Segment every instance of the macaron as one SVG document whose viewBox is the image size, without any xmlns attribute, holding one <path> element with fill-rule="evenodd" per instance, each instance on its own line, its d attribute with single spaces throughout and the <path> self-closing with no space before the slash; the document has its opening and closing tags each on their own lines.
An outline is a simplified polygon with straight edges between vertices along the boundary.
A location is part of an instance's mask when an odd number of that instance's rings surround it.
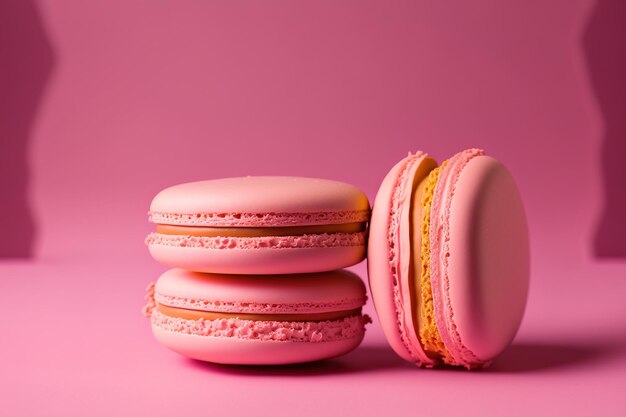
<svg viewBox="0 0 626 417">
<path fill-rule="evenodd" d="M 368 257 L 368 272 L 372 298 L 385 335 L 395 352 L 404 359 L 425 367 L 448 365 L 475 368 L 486 366 L 511 343 L 521 323 L 526 303 L 529 284 L 529 244 L 526 218 L 520 194 L 512 175 L 499 161 L 484 154 L 483 150 L 471 149 L 457 154 L 439 166 L 432 158 L 421 152 L 408 156 L 395 165 L 385 178 L 375 199 L 370 226 Z"/>
<path fill-rule="evenodd" d="M 295 177 L 240 177 L 194 182 L 173 186 L 158 193 L 151 203 L 149 215 L 150 221 L 156 224 L 156 231 L 145 238 L 154 259 L 168 266 L 202 272 L 234 274 L 289 274 L 328 271 L 349 266 L 364 260 L 366 252 L 366 229 L 371 209 L 366 195 L 356 187 L 345 183 L 330 180 Z"/>
<path fill-rule="evenodd" d="M 359 277 L 349 271 L 339 270 L 330 272 L 295 275 L 239 275 L 207 274 L 172 268 L 163 274 L 156 283 L 149 287 L 147 296 L 148 304 L 143 311 L 151 318 L 153 334 L 159 342 L 172 350 L 190 358 L 222 364 L 287 364 L 313 361 L 335 357 L 351 351 L 361 343 L 369 317 L 362 315 L 361 308 L 366 301 L 365 286 Z"/>
</svg>

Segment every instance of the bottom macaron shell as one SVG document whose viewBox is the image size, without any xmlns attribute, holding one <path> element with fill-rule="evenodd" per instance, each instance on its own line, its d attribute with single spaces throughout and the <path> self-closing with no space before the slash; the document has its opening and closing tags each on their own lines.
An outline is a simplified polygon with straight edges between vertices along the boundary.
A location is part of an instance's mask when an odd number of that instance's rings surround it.
<svg viewBox="0 0 626 417">
<path fill-rule="evenodd" d="M 528 232 L 522 200 L 512 175 L 501 163 L 486 155 L 470 160 L 459 177 L 451 204 L 448 222 L 449 228 L 443 227 L 442 235 L 447 232 L 449 236 L 447 240 L 442 239 L 442 253 L 449 253 L 441 267 L 441 289 L 444 308 L 438 318 L 440 323 L 450 323 L 445 327 L 449 334 L 448 346 L 462 359 L 460 364 L 467 366 L 486 363 L 502 352 L 512 341 L 521 323 L 525 309 L 529 286 L 529 249 Z M 443 316 L 446 311 L 449 317 Z"/>
<path fill-rule="evenodd" d="M 181 268 L 198 272 L 207 272 L 229 274 L 278 274 L 320 272 L 343 268 L 360 262 L 365 256 L 365 245 L 328 247 L 292 248 L 227 249 L 210 249 L 199 247 L 186 247 L 149 244 L 149 251 L 155 260 L 171 267 Z"/>
<path fill-rule="evenodd" d="M 154 324 L 152 328 L 154 336 L 161 344 L 182 355 L 190 358 L 214 363 L 248 365 L 276 365 L 301 363 L 333 358 L 350 352 L 360 344 L 364 335 L 363 331 L 353 337 L 345 339 L 325 342 L 301 342 L 245 339 L 230 337 L 203 336 L 166 330 Z"/>
</svg>

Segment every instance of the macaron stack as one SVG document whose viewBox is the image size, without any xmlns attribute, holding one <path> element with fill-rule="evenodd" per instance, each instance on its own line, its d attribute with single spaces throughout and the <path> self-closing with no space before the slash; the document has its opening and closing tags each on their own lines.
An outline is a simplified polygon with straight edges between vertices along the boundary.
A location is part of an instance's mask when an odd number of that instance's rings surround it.
<svg viewBox="0 0 626 417">
<path fill-rule="evenodd" d="M 379 321 L 390 346 L 400 357 L 422 367 L 457 366 L 469 369 L 485 367 L 512 342 L 523 318 L 529 287 L 529 243 L 527 225 L 521 196 L 513 178 L 503 164 L 475 148 L 458 153 L 439 165 L 424 152 L 416 152 L 399 161 L 382 181 L 371 214 L 366 196 L 358 188 L 334 181 L 283 177 L 234 178 L 178 185 L 160 192 L 152 202 L 150 215 L 158 230 L 146 239 L 154 259 L 177 269 L 167 271 L 149 291 L 148 311 L 151 315 L 153 332 L 160 342 L 183 355 L 206 361 L 237 364 L 274 364 L 304 362 L 336 356 L 354 349 L 361 342 L 367 318 L 360 313 L 366 298 L 362 281 L 350 272 L 337 270 L 363 260 L 367 246 L 369 285 Z"/>
<path fill-rule="evenodd" d="M 240 177 L 181 184 L 161 191 L 152 202 L 149 215 L 157 230 L 145 239 L 151 254 L 158 261 L 173 268 L 162 275 L 155 285 L 149 287 L 145 312 L 150 316 L 154 335 L 165 346 L 187 357 L 211 362 L 233 364 L 281 364 L 305 362 L 334 357 L 351 351 L 362 342 L 368 317 L 360 313 L 366 299 L 364 283 L 356 275 L 340 269 L 365 259 L 367 222 L 371 213 L 366 195 L 354 186 L 335 181 L 294 177 Z"/>
</svg>

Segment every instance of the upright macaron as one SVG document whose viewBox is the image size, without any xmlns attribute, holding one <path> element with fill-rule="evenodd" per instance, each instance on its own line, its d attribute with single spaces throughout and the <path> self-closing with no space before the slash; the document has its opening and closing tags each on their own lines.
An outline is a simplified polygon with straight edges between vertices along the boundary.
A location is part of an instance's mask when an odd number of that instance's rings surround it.
<svg viewBox="0 0 626 417">
<path fill-rule="evenodd" d="M 509 171 L 499 162 L 476 149 L 470 149 L 454 156 L 440 165 L 421 151 L 400 161 L 385 178 L 375 200 L 370 227 L 368 258 L 368 272 L 373 301 L 387 339 L 398 355 L 421 366 L 456 365 L 471 368 L 485 366 L 511 343 L 520 325 L 526 304 L 529 282 L 529 246 L 527 225 L 520 193 Z"/>
<path fill-rule="evenodd" d="M 163 274 L 155 285 L 149 287 L 145 312 L 150 316 L 154 335 L 160 343 L 187 357 L 216 363 L 231 364 L 286 364 L 312 361 L 334 357 L 351 351 L 362 342 L 368 317 L 361 314 L 361 308 L 366 301 L 365 286 L 359 277 L 345 270 L 297 275 L 236 275 L 206 274 L 177 269 L 171 269 Z"/>
<path fill-rule="evenodd" d="M 149 218 L 156 226 L 156 231 L 147 237 L 146 242 L 153 257 L 158 261 L 169 266 L 203 272 L 235 274 L 273 274 L 318 272 L 350 266 L 364 259 L 366 250 L 366 229 L 370 213 L 369 203 L 365 194 L 353 185 L 330 180 L 294 177 L 239 177 L 187 183 L 167 188 L 156 195 L 150 207 Z"/>
</svg>

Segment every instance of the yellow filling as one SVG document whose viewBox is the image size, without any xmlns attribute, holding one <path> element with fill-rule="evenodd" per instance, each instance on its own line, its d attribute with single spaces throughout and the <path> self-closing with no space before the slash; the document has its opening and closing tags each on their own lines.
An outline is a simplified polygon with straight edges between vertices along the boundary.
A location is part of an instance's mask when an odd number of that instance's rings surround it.
<svg viewBox="0 0 626 417">
<path fill-rule="evenodd" d="M 430 276 L 430 242 L 429 235 L 431 206 L 434 192 L 441 170 L 448 162 L 444 162 L 441 166 L 432 170 L 424 181 L 418 186 L 413 198 L 414 215 L 412 225 L 417 226 L 411 231 L 415 246 L 420 248 L 420 256 L 414 256 L 412 261 L 416 300 L 415 308 L 419 338 L 426 355 L 434 360 L 441 360 L 445 363 L 452 363 L 452 359 L 443 342 L 435 322 L 433 297 Z"/>
<path fill-rule="evenodd" d="M 197 320 L 201 319 L 210 320 L 235 318 L 247 320 L 284 321 L 316 321 L 337 320 L 352 316 L 361 315 L 361 307 L 351 310 L 331 312 L 291 314 L 287 313 L 281 314 L 270 314 L 238 313 L 214 312 L 186 309 L 159 304 L 157 306 L 158 311 L 168 316 L 178 318 L 189 320 Z"/>
</svg>

